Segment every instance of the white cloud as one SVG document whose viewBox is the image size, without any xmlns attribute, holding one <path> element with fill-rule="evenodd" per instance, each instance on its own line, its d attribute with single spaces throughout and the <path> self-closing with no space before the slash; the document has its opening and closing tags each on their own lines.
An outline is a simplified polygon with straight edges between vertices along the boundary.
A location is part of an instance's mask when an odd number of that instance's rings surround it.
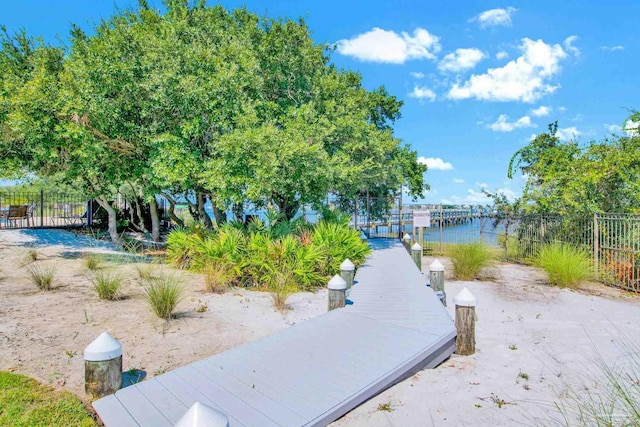
<svg viewBox="0 0 640 427">
<path fill-rule="evenodd" d="M 398 33 L 375 27 L 370 31 L 358 35 L 350 39 L 342 39 L 337 42 L 337 50 L 340 54 L 353 57 L 366 62 L 377 62 L 401 64 L 408 60 L 415 59 L 435 59 L 435 54 L 440 51 L 439 37 L 431 34 L 425 29 L 417 27 L 412 36 L 406 32 Z"/>
<path fill-rule="evenodd" d="M 511 16 L 517 9 L 512 7 L 508 7 L 504 9 L 500 8 L 488 10 L 485 11 L 468 20 L 468 22 L 472 22 L 477 21 L 480 27 L 484 29 L 489 27 L 498 26 L 512 26 Z"/>
<path fill-rule="evenodd" d="M 410 76 L 416 79 L 421 79 L 425 77 L 424 73 L 420 72 L 412 72 L 411 71 Z"/>
<path fill-rule="evenodd" d="M 533 116 L 537 117 L 541 117 L 548 116 L 552 110 L 552 108 L 544 105 L 530 111 L 530 112 Z"/>
<path fill-rule="evenodd" d="M 458 48 L 453 52 L 445 55 L 438 65 L 438 68 L 442 71 L 460 72 L 474 68 L 486 55 L 480 50 L 476 48 Z"/>
<path fill-rule="evenodd" d="M 465 182 L 464 179 L 459 178 L 455 178 L 454 180 L 453 178 L 453 182 L 456 184 L 463 184 Z"/>
<path fill-rule="evenodd" d="M 475 182 L 475 185 L 480 188 L 484 188 L 483 189 L 488 187 L 488 184 L 483 182 Z"/>
<path fill-rule="evenodd" d="M 582 132 L 578 131 L 576 127 L 569 127 L 567 128 L 561 128 L 557 129 L 556 136 L 562 141 L 571 141 L 578 137 L 581 133 Z"/>
<path fill-rule="evenodd" d="M 625 122 L 624 127 L 625 132 L 630 136 L 640 136 L 640 121 L 637 121 L 629 120 Z"/>
<path fill-rule="evenodd" d="M 567 110 L 567 108 L 563 106 L 559 106 L 561 107 L 558 107 L 558 110 L 561 112 L 566 112 Z"/>
<path fill-rule="evenodd" d="M 535 127 L 537 124 L 532 123 L 529 116 L 524 116 L 515 121 L 511 122 L 508 121 L 508 116 L 505 114 L 501 114 L 495 122 L 487 126 L 489 128 L 494 131 L 499 132 L 510 132 L 516 129 L 520 128 Z"/>
<path fill-rule="evenodd" d="M 510 61 L 503 67 L 490 69 L 484 74 L 471 76 L 469 80 L 463 83 L 454 83 L 447 96 L 452 99 L 464 99 L 475 98 L 480 100 L 533 102 L 545 95 L 554 92 L 560 85 L 551 85 L 548 81 L 561 71 L 560 62 L 567 55 L 559 44 L 549 45 L 540 40 L 534 41 L 525 37 L 519 47 L 523 55 L 514 60 Z"/>
<path fill-rule="evenodd" d="M 603 46 L 599 49 L 610 51 L 620 51 L 624 50 L 624 46 L 620 45 L 617 45 L 613 46 Z"/>
<path fill-rule="evenodd" d="M 578 48 L 573 45 L 574 42 L 578 40 L 578 36 L 574 35 L 568 37 L 564 40 L 563 45 L 564 45 L 566 50 L 576 57 L 580 56 L 581 52 Z"/>
<path fill-rule="evenodd" d="M 409 95 L 410 97 L 419 99 L 423 100 L 424 99 L 428 100 L 432 102 L 436 99 L 436 95 L 435 92 L 430 89 L 426 87 L 416 86 L 415 85 L 413 90 Z"/>
<path fill-rule="evenodd" d="M 606 124 L 604 125 L 608 132 L 616 134 L 620 133 L 622 131 L 622 127 L 618 125 Z"/>
<path fill-rule="evenodd" d="M 500 60 L 505 59 L 509 57 L 509 53 L 505 51 L 500 51 L 495 55 L 496 59 Z"/>
<path fill-rule="evenodd" d="M 578 113 L 570 120 L 575 122 L 579 122 L 583 121 L 584 117 L 584 115 L 580 113 Z"/>
<path fill-rule="evenodd" d="M 454 169 L 452 164 L 444 161 L 440 158 L 426 158 L 422 156 L 417 159 L 418 163 L 424 164 L 431 170 L 438 170 L 445 171 Z"/>
</svg>

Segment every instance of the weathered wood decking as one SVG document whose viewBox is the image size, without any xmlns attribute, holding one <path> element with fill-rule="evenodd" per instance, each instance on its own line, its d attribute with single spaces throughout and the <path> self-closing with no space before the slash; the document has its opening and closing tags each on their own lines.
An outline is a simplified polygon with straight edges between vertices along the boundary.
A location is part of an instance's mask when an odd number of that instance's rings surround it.
<svg viewBox="0 0 640 427">
<path fill-rule="evenodd" d="M 106 426 L 173 426 L 193 403 L 198 401 L 228 415 L 230 426 L 323 426 L 333 421 L 380 392 L 425 367 L 435 367 L 454 352 L 456 331 L 452 319 L 433 292 L 425 284 L 425 279 L 415 266 L 401 244 L 388 240 L 372 241 L 374 252 L 366 264 L 357 271 L 356 282 L 349 297 L 353 304 L 280 331 L 266 337 L 120 390 L 115 394 L 96 401 L 93 405 Z"/>
</svg>

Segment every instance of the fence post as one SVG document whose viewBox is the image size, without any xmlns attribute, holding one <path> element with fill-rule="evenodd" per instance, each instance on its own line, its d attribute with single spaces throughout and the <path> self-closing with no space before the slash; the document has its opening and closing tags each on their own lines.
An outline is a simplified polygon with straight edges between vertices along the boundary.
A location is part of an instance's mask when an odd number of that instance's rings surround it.
<svg viewBox="0 0 640 427">
<path fill-rule="evenodd" d="M 339 275 L 335 275 L 328 283 L 328 311 L 331 311 L 335 309 L 344 307 L 346 303 L 346 292 L 347 284 L 345 280 Z"/>
<path fill-rule="evenodd" d="M 440 206 L 440 214 L 439 235 L 439 253 L 441 257 L 443 254 L 443 248 L 442 250 L 443 241 L 442 243 L 443 237 L 443 219 L 444 221 L 443 214 L 443 208 L 441 203 Z"/>
<path fill-rule="evenodd" d="M 84 351 L 85 371 L 85 392 L 95 398 L 99 398 L 116 392 L 122 385 L 122 345 L 112 337 L 105 331 L 86 347 Z"/>
<path fill-rule="evenodd" d="M 598 214 L 594 212 L 593 229 L 593 249 L 594 269 L 596 274 L 599 278 L 599 233 L 598 218 Z"/>
<path fill-rule="evenodd" d="M 422 272 L 421 264 L 422 256 L 422 247 L 417 241 L 411 248 L 411 257 L 414 262 L 420 271 Z"/>
<path fill-rule="evenodd" d="M 410 250 L 411 235 L 410 235 L 407 233 L 406 232 L 402 238 L 402 242 L 406 250 L 409 252 Z"/>
<path fill-rule="evenodd" d="M 197 401 L 196 401 L 182 417 L 178 421 L 173 427 L 228 427 L 229 425 L 228 417 L 223 413 L 207 406 Z"/>
<path fill-rule="evenodd" d="M 355 266 L 352 261 L 347 258 L 340 265 L 340 275 L 346 283 L 346 289 L 348 290 L 354 285 Z"/>
<path fill-rule="evenodd" d="M 466 287 L 456 295 L 453 300 L 455 307 L 455 322 L 457 331 L 456 344 L 456 353 L 460 355 L 471 355 L 475 353 L 475 307 L 478 303 L 476 298 Z"/>
<path fill-rule="evenodd" d="M 40 227 L 41 229 L 44 225 L 44 216 L 43 212 L 44 206 L 44 191 L 45 190 L 41 189 L 40 194 Z"/>
</svg>

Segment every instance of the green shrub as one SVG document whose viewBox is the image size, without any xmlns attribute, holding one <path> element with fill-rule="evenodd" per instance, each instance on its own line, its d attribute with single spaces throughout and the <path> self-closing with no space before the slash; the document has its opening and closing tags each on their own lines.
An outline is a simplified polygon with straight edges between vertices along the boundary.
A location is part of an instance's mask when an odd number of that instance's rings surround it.
<svg viewBox="0 0 640 427">
<path fill-rule="evenodd" d="M 366 241 L 360 240 L 360 232 L 351 228 L 345 224 L 320 221 L 314 228 L 311 237 L 311 244 L 327 252 L 327 259 L 325 265 L 321 267 L 324 274 L 331 275 L 338 273 L 340 264 L 348 257 L 354 264 L 357 267 L 363 263 L 367 255 L 371 254 L 371 250 Z"/>
<path fill-rule="evenodd" d="M 549 282 L 554 285 L 564 288 L 565 287 L 576 288 L 581 281 L 589 277 L 592 271 L 589 254 L 585 251 L 564 243 L 552 243 L 542 247 L 533 259 L 533 264 L 545 270 L 549 277 Z"/>
<path fill-rule="evenodd" d="M 29 275 L 30 280 L 41 290 L 50 290 L 56 270 L 55 266 L 51 265 L 46 265 L 32 264 L 27 268 Z"/>
<path fill-rule="evenodd" d="M 196 253 L 196 249 L 202 241 L 202 237 L 197 233 L 192 232 L 190 229 L 182 228 L 177 228 L 170 233 L 167 238 L 167 259 L 170 264 L 178 268 L 188 268 L 190 267 Z"/>
<path fill-rule="evenodd" d="M 118 291 L 124 278 L 120 274 L 114 271 L 99 271 L 95 273 L 93 280 L 93 286 L 100 299 L 107 300 L 115 300 L 118 296 Z"/>
<path fill-rule="evenodd" d="M 145 287 L 145 292 L 146 298 L 149 303 L 152 310 L 158 317 L 167 320 L 173 317 L 175 308 L 182 298 L 184 293 L 184 289 L 182 285 L 182 278 L 177 273 L 161 272 L 158 276 L 150 280 Z"/>
<path fill-rule="evenodd" d="M 492 249 L 486 245 L 480 242 L 470 244 L 461 244 L 451 245 L 446 248 L 446 255 L 450 257 L 454 267 L 453 275 L 458 280 L 473 280 L 483 268 L 488 267 L 494 262 L 494 254 Z"/>
<path fill-rule="evenodd" d="M 298 291 L 297 287 L 295 285 L 294 280 L 291 274 L 284 272 L 277 272 L 272 278 L 269 283 L 269 290 L 272 297 L 274 306 L 278 311 L 283 312 L 286 310 L 286 301 L 290 295 Z"/>
</svg>

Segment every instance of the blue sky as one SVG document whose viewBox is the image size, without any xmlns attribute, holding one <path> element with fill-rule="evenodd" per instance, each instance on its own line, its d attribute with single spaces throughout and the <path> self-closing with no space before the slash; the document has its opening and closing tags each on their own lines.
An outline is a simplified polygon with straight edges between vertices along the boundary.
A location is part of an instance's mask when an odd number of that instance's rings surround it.
<svg viewBox="0 0 640 427">
<path fill-rule="evenodd" d="M 528 142 L 532 135 L 545 131 L 549 123 L 558 119 L 561 137 L 582 143 L 606 137 L 610 132 L 620 133 L 629 108 L 639 108 L 640 39 L 636 33 L 640 4 L 637 0 L 615 0 L 606 2 L 562 1 L 509 2 L 477 1 L 321 1 L 252 1 L 221 1 L 227 9 L 245 5 L 252 11 L 272 17 L 305 18 L 317 42 L 337 45 L 332 60 L 338 67 L 360 71 L 366 88 L 383 86 L 405 103 L 395 129 L 396 136 L 411 144 L 424 162 L 430 166 L 425 178 L 432 188 L 426 198 L 427 203 L 487 203 L 480 188 L 503 191 L 510 196 L 518 196 L 524 182 L 522 178 L 507 180 L 506 175 L 507 164 L 513 153 Z M 2 2 L 0 20 L 11 31 L 24 27 L 30 35 L 43 36 L 46 41 L 66 40 L 71 22 L 89 30 L 98 20 L 137 3 L 123 0 L 53 1 L 22 0 L 15 2 Z M 161 7 L 161 1 L 149 0 L 150 5 Z"/>
</svg>

